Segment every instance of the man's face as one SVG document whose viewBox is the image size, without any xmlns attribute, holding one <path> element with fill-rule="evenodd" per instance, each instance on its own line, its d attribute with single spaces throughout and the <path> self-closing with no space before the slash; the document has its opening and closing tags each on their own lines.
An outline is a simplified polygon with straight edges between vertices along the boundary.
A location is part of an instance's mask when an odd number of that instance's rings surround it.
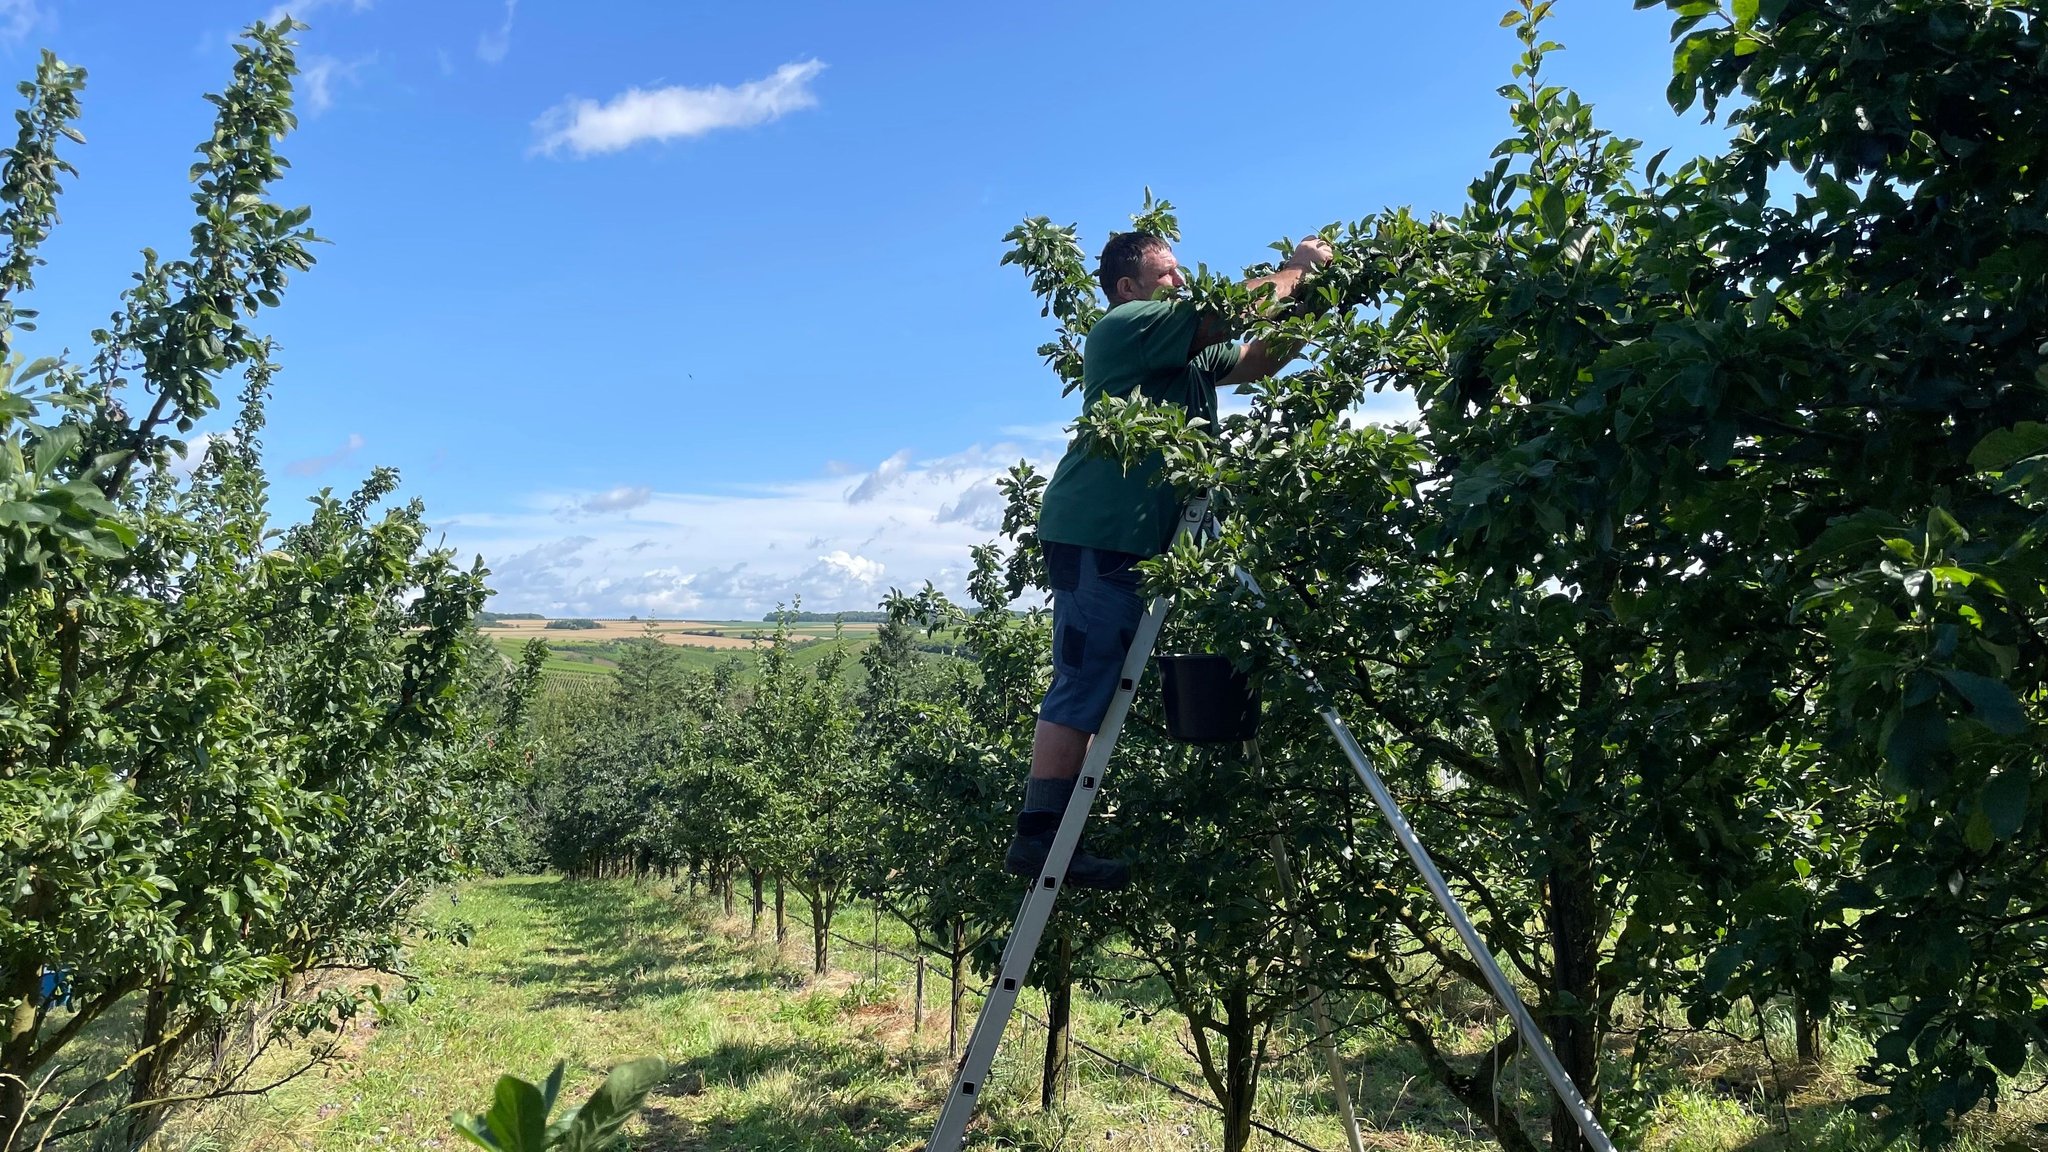
<svg viewBox="0 0 2048 1152">
<path fill-rule="evenodd" d="M 1150 300 L 1177 292 L 1185 287 L 1186 282 L 1173 251 L 1162 245 L 1147 250 L 1144 254 L 1138 278 L 1125 277 L 1118 284 L 1126 289 L 1124 300 Z"/>
</svg>

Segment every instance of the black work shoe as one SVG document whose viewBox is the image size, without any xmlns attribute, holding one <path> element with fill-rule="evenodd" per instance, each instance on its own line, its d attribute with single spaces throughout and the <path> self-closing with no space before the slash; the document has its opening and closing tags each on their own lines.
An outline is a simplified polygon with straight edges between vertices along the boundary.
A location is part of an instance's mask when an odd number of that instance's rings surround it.
<svg viewBox="0 0 2048 1152">
<path fill-rule="evenodd" d="M 1068 866 L 1065 883 L 1072 887 L 1119 891 L 1129 885 L 1130 869 L 1128 863 L 1096 856 L 1076 848 Z M 1041 875 L 1055 837 L 1056 829 L 1034 834 L 1016 833 L 1009 845 L 1005 861 L 1005 870 L 1012 875 L 1032 876 Z"/>
</svg>

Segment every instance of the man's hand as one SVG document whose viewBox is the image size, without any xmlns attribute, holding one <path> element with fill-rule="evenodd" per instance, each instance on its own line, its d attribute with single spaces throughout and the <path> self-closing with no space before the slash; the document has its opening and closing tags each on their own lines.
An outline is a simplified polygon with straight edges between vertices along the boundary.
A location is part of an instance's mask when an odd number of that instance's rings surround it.
<svg viewBox="0 0 2048 1152">
<path fill-rule="evenodd" d="M 1329 243 L 1318 236 L 1311 236 L 1298 244 L 1282 266 L 1298 268 L 1305 272 L 1313 270 L 1329 262 L 1333 257 L 1333 251 Z"/>
<path fill-rule="evenodd" d="M 1269 285 L 1273 296 L 1268 315 L 1285 316 L 1313 301 L 1294 301 L 1294 293 L 1306 276 L 1333 259 L 1333 247 L 1321 237 L 1312 235 L 1299 243 L 1273 275 L 1246 282 L 1246 287 L 1255 291 Z M 1300 352 L 1299 341 L 1274 343 L 1260 338 L 1241 345 L 1238 367 L 1218 381 L 1218 387 L 1233 385 L 1274 375 Z"/>
</svg>

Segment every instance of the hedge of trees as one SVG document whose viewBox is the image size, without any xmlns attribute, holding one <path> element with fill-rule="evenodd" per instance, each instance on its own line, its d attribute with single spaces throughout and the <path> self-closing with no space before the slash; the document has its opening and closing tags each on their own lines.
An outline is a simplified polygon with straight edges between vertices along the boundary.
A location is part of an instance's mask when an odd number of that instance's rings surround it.
<svg viewBox="0 0 2048 1152">
<path fill-rule="evenodd" d="M 1174 482 L 1218 494 L 1223 537 L 1147 564 L 1150 587 L 1181 594 L 1168 645 L 1230 652 L 1265 682 L 1261 754 L 1169 743 L 1147 690 L 1120 747 L 1095 839 L 1140 861 L 1131 890 L 1067 900 L 1039 975 L 1057 1002 L 1072 982 L 1145 976 L 1183 1018 L 1231 1152 L 1242 1149 L 1271 1040 L 1319 989 L 1396 1031 L 1505 1149 L 1542 1147 L 1544 1110 L 1508 1107 L 1519 1036 L 1472 1055 L 1436 1027 L 1425 998 L 1479 981 L 1273 654 L 1276 627 L 1341 702 L 1496 954 L 1529 992 L 1551 1042 L 1614 1132 L 1634 1141 L 1680 1034 L 1784 1008 L 1809 1060 L 1832 1029 L 1869 1038 L 1864 1109 L 1933 1147 L 2048 1053 L 2042 720 L 2048 435 L 2048 51 L 2036 13 L 2002 0 L 1675 0 L 1673 106 L 1725 115 L 1738 130 L 1717 156 L 1646 159 L 1546 75 L 1545 2 L 1524 0 L 1506 20 L 1523 49 L 1504 95 L 1512 128 L 1456 213 L 1381 212 L 1328 230 L 1339 254 L 1298 311 L 1273 317 L 1225 280 L 1201 277 L 1194 293 L 1247 330 L 1304 338 L 1305 369 L 1249 388 L 1250 410 L 1198 429 L 1177 408 L 1106 404 L 1081 425 L 1103 452 L 1164 455 Z M 258 444 L 276 364 L 250 323 L 311 260 L 306 212 L 270 201 L 291 119 L 289 23 L 247 37 L 196 167 L 191 255 L 150 254 L 83 365 L 15 355 L 84 75 L 45 56 L 0 173 L 5 374 L 0 447 L 0 822 L 12 884 L 0 925 L 0 1140 L 64 1133 L 137 1147 L 176 1103 L 233 1088 L 265 1046 L 328 1035 L 398 973 L 418 897 L 463 866 L 693 876 L 761 930 L 784 931 L 782 892 L 802 893 L 813 967 L 825 969 L 836 909 L 862 895 L 899 918 L 959 976 L 992 960 L 1017 894 L 999 868 L 1048 660 L 1034 522 L 1043 479 L 1021 464 L 1007 479 L 1002 540 L 976 549 L 965 604 L 930 589 L 891 597 L 878 642 L 804 665 L 784 624 L 759 664 L 689 674 L 655 641 L 623 644 L 616 680 L 543 683 L 543 643 L 510 670 L 473 639 L 485 574 L 428 547 L 418 505 L 387 507 L 394 475 L 317 499 L 303 525 L 271 528 Z M 1011 253 L 1059 329 L 1041 351 L 1065 381 L 1100 307 L 1078 231 L 1036 218 L 1010 233 Z M 71 1068 L 81 1033 L 118 1019 L 138 1040 L 109 1067 Z M 1368 389 L 1411 393 L 1418 422 L 1384 429 L 1350 418 Z M 242 389 L 233 433 L 181 445 L 230 378 Z M 1133 226 L 1177 237 L 1172 205 L 1148 198 Z M 919 630 L 946 637 L 964 659 L 917 652 Z M 1550 1112 L 1549 1147 L 1580 1147 L 1569 1120 Z M 1254 605 L 1230 575 L 1241 566 L 1270 594 Z"/>
<path fill-rule="evenodd" d="M 377 468 L 352 493 L 320 492 L 302 522 L 280 528 L 271 520 L 259 440 L 279 365 L 253 324 L 312 260 L 308 210 L 278 205 L 269 194 L 286 163 L 277 146 L 294 124 L 288 22 L 246 35 L 191 172 L 194 215 L 188 256 L 142 252 L 139 270 L 82 362 L 20 353 L 35 314 L 27 305 L 69 162 L 86 74 L 44 53 L 15 118 L 19 131 L 0 168 L 0 827 L 9 889 L 0 902 L 0 1147 L 141 1147 L 175 1106 L 232 1091 L 261 1091 L 247 1076 L 264 1052 L 287 1041 L 294 1057 L 263 1065 L 288 1078 L 331 1053 L 338 1028 L 404 982 L 403 950 L 421 896 L 467 864 L 503 861 L 508 831 L 491 818 L 516 780 L 526 751 L 499 738 L 517 727 L 539 668 L 514 677 L 469 627 L 486 594 L 483 571 L 430 546 L 421 505 L 392 502 L 397 475 Z M 184 441 L 231 384 L 240 390 L 232 429 Z"/>
<path fill-rule="evenodd" d="M 1306 340 L 1307 368 L 1249 389 L 1251 410 L 1207 429 L 1144 401 L 1100 406 L 1081 426 L 1103 452 L 1164 455 L 1176 483 L 1220 495 L 1223 538 L 1147 565 L 1150 587 L 1183 593 L 1170 643 L 1230 652 L 1265 680 L 1262 756 L 1169 744 L 1147 705 L 1125 733 L 1097 836 L 1142 863 L 1129 893 L 1072 900 L 1061 924 L 1083 979 L 1109 944 L 1154 975 L 1188 1023 L 1203 1076 L 1226 1113 L 1226 1148 L 1243 1147 L 1267 1039 L 1318 987 L 1375 1007 L 1506 1149 L 1545 1142 L 1497 1101 L 1522 1046 L 1510 1027 L 1476 1060 L 1432 1029 L 1423 993 L 1479 978 L 1327 744 L 1299 684 L 1278 671 L 1269 624 L 1288 634 L 1361 732 L 1497 956 L 1529 990 L 1550 1041 L 1613 1130 L 1632 1140 L 1678 1034 L 1779 1005 L 1796 1018 L 1796 1058 L 1814 1060 L 1831 1028 L 1870 1039 L 1861 1110 L 1933 1147 L 2048 1051 L 2044 957 L 2044 507 L 2048 452 L 2048 50 L 2035 12 L 1995 0 L 1675 0 L 1673 108 L 1725 116 L 1735 131 L 1720 155 L 1647 158 L 1547 75 L 1546 2 L 1525 0 L 1504 20 L 1523 47 L 1504 95 L 1511 128 L 1456 213 L 1382 212 L 1326 231 L 1339 255 L 1308 293 L 1317 306 L 1274 317 L 1221 278 L 1198 279 L 1196 298 L 1245 327 Z M 866 703 L 772 662 L 760 683 L 699 696 L 681 808 L 629 802 L 652 858 L 800 883 L 829 918 L 834 887 L 870 891 L 943 956 L 986 959 L 1015 902 L 997 867 L 1046 664 L 1043 618 L 1011 610 L 1044 589 L 1030 528 L 1043 479 L 1022 465 L 1009 477 L 1005 542 L 978 550 L 969 606 L 927 590 L 891 601 L 892 618 L 957 634 L 968 663 L 870 668 Z M 1059 329 L 1040 352 L 1068 383 L 1100 304 L 1078 232 L 1038 217 L 1010 233 L 1011 253 Z M 1366 392 L 1392 388 L 1419 404 L 1413 427 L 1364 426 L 1348 416 Z M 1148 199 L 1133 226 L 1177 238 L 1171 204 Z M 1549 1147 L 1581 1146 L 1568 1117 L 1551 1113 Z M 1240 565 L 1271 593 L 1256 605 L 1230 576 Z M 1274 838 L 1290 850 L 1295 886 L 1276 882 Z"/>
</svg>

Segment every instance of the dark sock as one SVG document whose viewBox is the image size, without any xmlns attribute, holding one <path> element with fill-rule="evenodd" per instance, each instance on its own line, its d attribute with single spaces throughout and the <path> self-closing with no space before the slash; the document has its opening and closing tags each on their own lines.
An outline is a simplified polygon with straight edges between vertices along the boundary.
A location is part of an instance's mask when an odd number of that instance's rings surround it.
<svg viewBox="0 0 2048 1152">
<path fill-rule="evenodd" d="M 1027 781 L 1024 804 L 1017 818 L 1017 831 L 1023 835 L 1038 835 L 1057 828 L 1076 785 L 1076 779 L 1032 778 Z"/>
</svg>

